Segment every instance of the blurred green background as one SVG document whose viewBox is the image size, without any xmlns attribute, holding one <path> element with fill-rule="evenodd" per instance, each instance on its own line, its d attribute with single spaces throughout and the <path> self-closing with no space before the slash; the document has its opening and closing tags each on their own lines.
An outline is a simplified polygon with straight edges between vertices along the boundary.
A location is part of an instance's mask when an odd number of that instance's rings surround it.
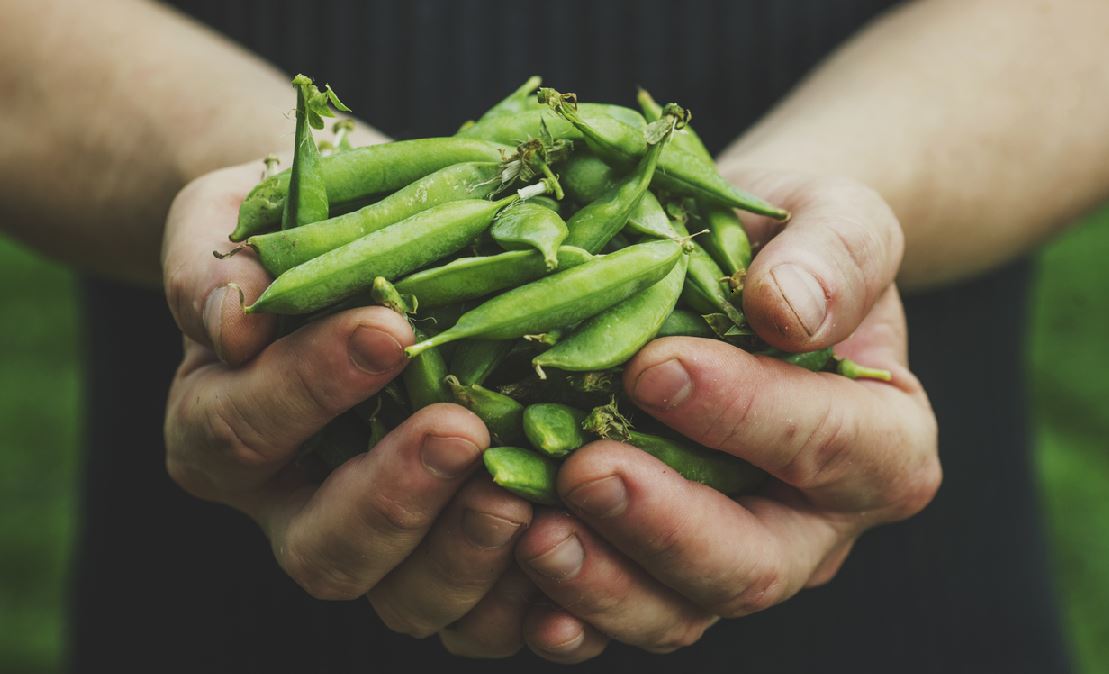
<svg viewBox="0 0 1109 674">
<path fill-rule="evenodd" d="M 80 376 L 77 359 L 78 338 L 73 279 L 68 272 L 0 238 L 0 315 L 5 317 L 1 340 L 6 346 L 0 365 L 0 632 L 0 672 L 53 672 L 60 668 L 70 541 L 74 533 Z M 1109 390 L 1109 312 L 1103 299 L 1109 287 L 1109 208 L 1085 220 L 1043 252 L 1033 304 L 1029 358 L 1043 494 L 1054 539 L 1054 557 L 1072 642 L 1083 673 L 1109 672 L 1109 538 L 1103 534 L 1109 519 L 1109 499 L 1102 497 L 1109 483 Z"/>
</svg>

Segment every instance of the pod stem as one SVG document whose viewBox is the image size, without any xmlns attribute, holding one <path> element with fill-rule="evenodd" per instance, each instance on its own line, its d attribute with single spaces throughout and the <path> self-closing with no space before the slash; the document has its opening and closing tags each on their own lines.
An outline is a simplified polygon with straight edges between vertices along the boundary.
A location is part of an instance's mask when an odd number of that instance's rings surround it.
<svg viewBox="0 0 1109 674">
<path fill-rule="evenodd" d="M 262 177 L 263 180 L 267 179 L 277 174 L 277 169 L 280 164 L 280 160 L 278 156 L 274 154 L 268 154 L 263 161 L 265 166 Z"/>
<path fill-rule="evenodd" d="M 605 439 L 625 441 L 629 438 L 633 425 L 619 410 L 614 396 L 608 404 L 594 408 L 582 425 L 582 429 Z"/>
<path fill-rule="evenodd" d="M 241 244 L 224 253 L 222 253 L 216 250 L 212 251 L 213 256 L 218 259 L 223 259 L 231 257 L 241 252 L 244 248 L 249 247 L 245 244 Z"/>
<path fill-rule="evenodd" d="M 450 330 L 445 331 L 416 343 L 404 349 L 405 355 L 410 359 L 414 359 L 422 353 L 427 350 L 449 342 L 462 336 Z"/>
<path fill-rule="evenodd" d="M 852 379 L 873 379 L 888 382 L 892 380 L 892 373 L 888 370 L 860 365 L 848 358 L 837 358 L 836 369 L 837 373 Z"/>
</svg>

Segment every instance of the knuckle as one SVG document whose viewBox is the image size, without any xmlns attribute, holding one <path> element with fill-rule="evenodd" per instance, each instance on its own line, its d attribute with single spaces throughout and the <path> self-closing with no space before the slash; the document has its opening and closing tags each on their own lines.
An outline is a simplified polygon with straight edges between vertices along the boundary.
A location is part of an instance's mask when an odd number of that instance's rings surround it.
<svg viewBox="0 0 1109 674">
<path fill-rule="evenodd" d="M 317 553 L 310 553 L 304 550 L 304 545 L 290 544 L 281 560 L 281 564 L 286 573 L 308 594 L 316 599 L 340 601 L 356 599 L 366 592 L 359 579 L 350 573 L 328 562 Z"/>
<path fill-rule="evenodd" d="M 679 561 L 683 560 L 684 544 L 689 530 L 685 523 L 689 515 L 681 511 L 675 511 L 664 528 L 660 529 L 657 534 L 644 536 L 642 543 L 643 549 L 642 555 L 646 566 L 650 567 L 655 565 L 668 566 L 675 560 Z"/>
<path fill-rule="evenodd" d="M 249 470 L 266 468 L 272 460 L 257 448 L 266 444 L 261 441 L 261 434 L 249 424 L 247 417 L 241 414 L 233 398 L 229 396 L 219 395 L 206 407 L 205 420 L 208 437 L 214 447 L 219 449 L 238 468 Z"/>
<path fill-rule="evenodd" d="M 379 490 L 369 497 L 367 517 L 370 528 L 376 530 L 383 530 L 388 534 L 411 535 L 421 532 L 430 526 L 434 518 L 433 514 L 425 510 L 412 505 Z"/>
<path fill-rule="evenodd" d="M 911 472 L 904 480 L 897 497 L 894 501 L 893 516 L 897 520 L 906 519 L 922 511 L 934 498 L 942 482 L 942 469 L 937 458 L 930 457 L 921 466 Z"/>
<path fill-rule="evenodd" d="M 662 634 L 649 648 L 652 652 L 663 654 L 668 653 L 691 646 L 699 641 L 708 627 L 707 621 L 686 620 L 678 622 L 666 629 Z"/>
<path fill-rule="evenodd" d="M 696 432 L 703 437 L 694 439 L 707 446 L 726 450 L 739 446 L 745 434 L 757 400 L 757 390 L 753 387 L 737 387 L 728 392 L 725 403 L 720 406 L 721 411 L 713 421 L 704 426 L 704 430 Z"/>
<path fill-rule="evenodd" d="M 834 405 L 829 405 L 821 414 L 808 436 L 797 444 L 794 453 L 778 472 L 780 478 L 789 484 L 804 489 L 810 489 L 830 483 L 842 476 L 844 469 L 850 467 L 852 450 L 857 439 L 857 429 L 844 412 Z M 787 447 L 797 434 L 796 427 L 787 427 L 784 431 L 783 442 Z"/>
<path fill-rule="evenodd" d="M 438 631 L 437 627 L 422 619 L 407 607 L 403 607 L 388 593 L 379 594 L 375 593 L 370 596 L 371 606 L 387 628 L 394 632 L 402 634 L 418 639 L 424 639 L 434 634 Z"/>
<path fill-rule="evenodd" d="M 294 383 L 299 397 L 319 415 L 326 418 L 331 418 L 346 410 L 348 396 L 343 394 L 341 382 L 344 380 L 324 371 L 339 372 L 338 368 L 331 367 L 332 363 L 328 362 L 322 367 L 310 359 L 297 359 L 292 369 Z"/>
<path fill-rule="evenodd" d="M 711 609 L 716 614 L 726 618 L 737 618 L 766 610 L 779 602 L 784 585 L 784 578 L 780 570 L 775 565 L 768 565 L 753 574 L 746 585 Z"/>
</svg>

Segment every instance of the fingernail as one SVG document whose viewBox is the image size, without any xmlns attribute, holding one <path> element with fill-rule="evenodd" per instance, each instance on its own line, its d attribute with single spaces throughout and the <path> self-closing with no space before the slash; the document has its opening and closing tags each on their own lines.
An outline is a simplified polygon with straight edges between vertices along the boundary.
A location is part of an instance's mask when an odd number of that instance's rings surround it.
<svg viewBox="0 0 1109 674">
<path fill-rule="evenodd" d="M 793 264 L 782 264 L 772 270 L 771 275 L 783 299 L 792 309 L 807 334 L 811 336 L 819 330 L 827 315 L 827 302 L 823 288 L 812 274 Z"/>
<path fill-rule="evenodd" d="M 563 580 L 575 576 L 580 570 L 584 561 L 584 549 L 576 536 L 572 534 L 545 553 L 529 561 L 533 569 L 543 575 L 556 580 Z"/>
<path fill-rule="evenodd" d="M 578 632 L 575 636 L 560 643 L 543 648 L 546 652 L 554 654 L 563 654 L 571 652 L 577 649 L 584 642 L 585 636 L 584 630 Z"/>
<path fill-rule="evenodd" d="M 421 459 L 423 464 L 430 472 L 438 477 L 450 479 L 460 475 L 473 465 L 480 452 L 479 448 L 473 443 L 465 438 L 428 435 L 424 439 L 421 449 Z"/>
<path fill-rule="evenodd" d="M 212 342 L 212 346 L 218 357 L 222 358 L 222 322 L 223 304 L 230 286 L 225 285 L 216 288 L 211 291 L 206 299 L 202 315 L 202 319 L 205 330 Z"/>
<path fill-rule="evenodd" d="M 586 483 L 575 488 L 566 495 L 568 501 L 587 514 L 599 518 L 613 517 L 624 512 L 628 504 L 628 495 L 627 490 L 620 476 L 613 475 Z"/>
<path fill-rule="evenodd" d="M 505 546 L 521 528 L 521 524 L 489 513 L 475 511 L 467 509 L 464 513 L 462 519 L 462 529 L 465 536 L 475 545 L 482 548 L 495 549 Z"/>
<path fill-rule="evenodd" d="M 692 380 L 679 359 L 670 359 L 661 363 L 647 368 L 638 376 L 632 393 L 634 398 L 642 405 L 663 409 L 671 409 L 681 404 L 689 397 L 693 387 Z"/>
<path fill-rule="evenodd" d="M 350 357 L 355 366 L 369 374 L 378 375 L 397 369 L 404 360 L 403 349 L 400 344 L 392 335 L 379 329 L 366 326 L 359 326 L 352 334 L 349 341 Z"/>
</svg>

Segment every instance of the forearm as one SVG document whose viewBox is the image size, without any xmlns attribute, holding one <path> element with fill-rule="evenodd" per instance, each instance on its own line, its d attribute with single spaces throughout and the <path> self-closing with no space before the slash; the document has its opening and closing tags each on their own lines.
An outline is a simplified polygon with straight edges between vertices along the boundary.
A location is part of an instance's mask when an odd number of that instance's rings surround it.
<svg viewBox="0 0 1109 674">
<path fill-rule="evenodd" d="M 291 145 L 293 95 L 284 75 L 214 33 L 154 3 L 137 0 L 31 0 L 6 2 L 0 20 L 0 77 L 12 95 L 0 110 L 0 146 L 5 148 L 0 165 L 0 228 L 43 251 L 78 267 L 131 281 L 156 283 L 160 277 L 158 255 L 166 209 L 177 191 L 189 180 L 219 166 L 239 163 Z"/>
<path fill-rule="evenodd" d="M 972 275 L 1020 254 L 1109 195 L 1109 45 L 1104 38 L 1109 19 L 1109 4 L 1098 0 L 1060 0 L 1032 3 L 997 0 L 929 0 L 909 5 L 875 22 L 824 64 L 788 98 L 725 152 L 722 163 L 726 175 L 757 167 L 851 176 L 877 189 L 894 208 L 906 232 L 907 246 L 900 281 L 907 286 L 926 286 Z"/>
</svg>

